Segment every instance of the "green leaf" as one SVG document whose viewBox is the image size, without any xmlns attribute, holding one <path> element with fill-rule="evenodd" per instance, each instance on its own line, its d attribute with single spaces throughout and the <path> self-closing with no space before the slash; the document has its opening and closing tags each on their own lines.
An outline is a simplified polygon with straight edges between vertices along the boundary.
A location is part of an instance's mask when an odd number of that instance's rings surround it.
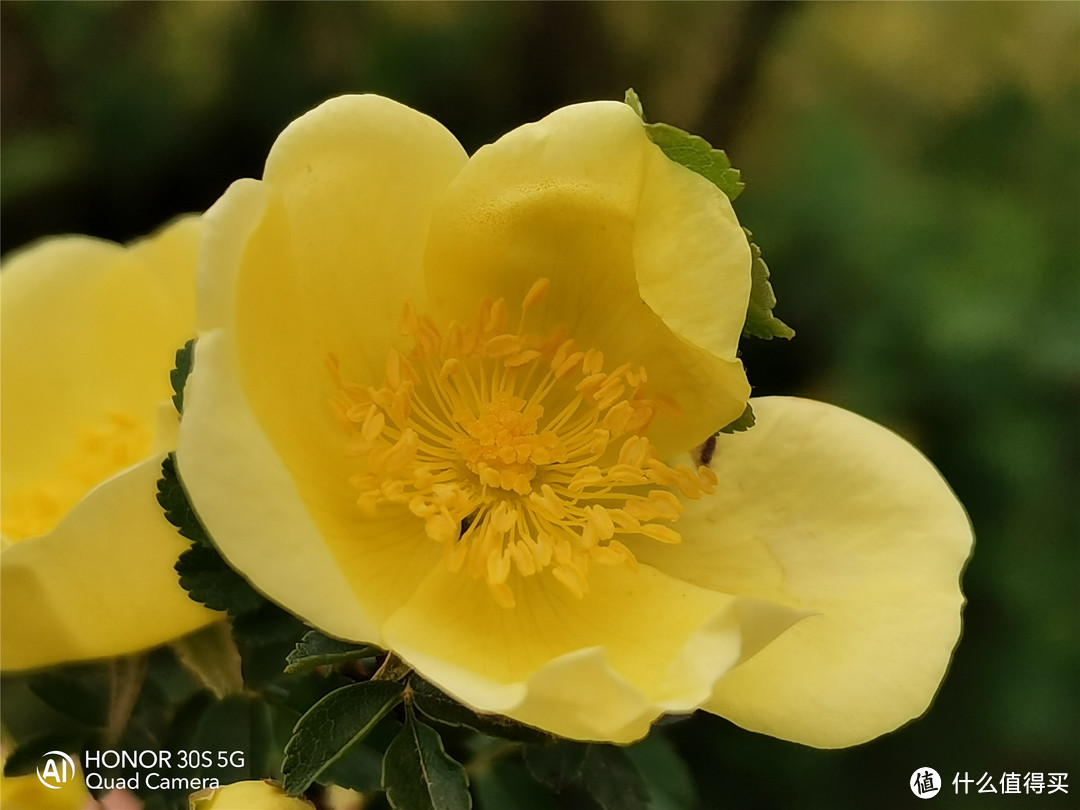
<svg viewBox="0 0 1080 810">
<path fill-rule="evenodd" d="M 719 433 L 730 434 L 746 431 L 755 425 L 756 421 L 752 408 L 748 401 L 742 414 L 736 419 L 724 427 L 720 429 Z"/>
<path fill-rule="evenodd" d="M 753 242 L 752 234 L 748 229 L 744 228 L 752 252 L 752 284 L 747 316 L 743 331 L 744 336 L 751 336 L 764 339 L 771 339 L 775 337 L 790 339 L 796 334 L 793 330 L 773 315 L 772 311 L 777 302 L 773 289 L 769 281 L 770 274 L 767 266 L 763 260 L 760 248 Z"/>
<path fill-rule="evenodd" d="M 264 600 L 255 611 L 240 613 L 234 617 L 232 623 L 233 636 L 238 644 L 261 645 L 288 643 L 293 647 L 309 628 L 299 619 L 273 603 Z"/>
<path fill-rule="evenodd" d="M 590 747 L 588 744 L 566 741 L 562 741 L 554 744 L 538 746 L 530 746 L 524 749 L 524 761 L 530 773 L 540 782 L 560 793 L 581 778 L 586 756 Z"/>
<path fill-rule="evenodd" d="M 220 698 L 241 692 L 244 686 L 241 670 L 241 658 L 226 623 L 218 622 L 172 642 L 173 649 L 181 663 L 199 678 L 200 682 Z"/>
<path fill-rule="evenodd" d="M 690 810 L 698 805 L 697 794 L 691 770 L 670 741 L 656 730 L 640 742 L 624 750 L 645 781 L 650 795 L 649 807 L 653 810 Z"/>
<path fill-rule="evenodd" d="M 320 775 L 318 781 L 325 785 L 334 785 L 363 793 L 381 790 L 382 754 L 364 743 L 357 743 L 347 748 L 340 758 L 338 759 Z"/>
<path fill-rule="evenodd" d="M 495 737 L 531 744 L 540 744 L 554 742 L 556 738 L 540 730 L 494 714 L 480 714 L 461 704 L 419 676 L 414 675 L 410 677 L 409 684 L 413 691 L 413 705 L 430 719 L 452 726 L 462 726 Z"/>
<path fill-rule="evenodd" d="M 166 519 L 175 527 L 182 536 L 202 546 L 213 547 L 208 534 L 196 515 L 180 480 L 176 466 L 175 453 L 169 453 L 162 463 L 162 475 L 157 484 L 157 501 L 164 511 Z"/>
<path fill-rule="evenodd" d="M 668 124 L 657 123 L 645 125 L 647 134 L 651 141 L 659 147 L 670 160 L 683 166 L 706 178 L 716 186 L 733 202 L 746 186 L 741 182 L 739 170 L 733 168 L 725 152 L 714 148 L 704 139 Z"/>
<path fill-rule="evenodd" d="M 188 593 L 191 598 L 213 610 L 226 611 L 232 615 L 257 610 L 265 600 L 237 573 L 226 564 L 216 550 L 196 544 L 181 555 L 174 567 L 179 575 L 180 584 Z"/>
<path fill-rule="evenodd" d="M 593 799 L 605 810 L 648 810 L 649 792 L 645 782 L 624 749 L 613 745 L 589 745 L 581 769 L 581 780 Z"/>
<path fill-rule="evenodd" d="M 286 747 L 283 764 L 284 786 L 289 795 L 296 796 L 305 791 L 318 776 L 340 758 L 350 746 L 362 740 L 381 719 L 402 700 L 404 686 L 398 683 L 387 681 L 367 681 L 346 686 L 336 690 L 322 699 L 300 718 Z"/>
<path fill-rule="evenodd" d="M 703 176 L 716 186 L 733 202 L 746 186 L 740 179 L 740 172 L 733 168 L 725 152 L 714 148 L 702 138 L 670 125 L 662 123 L 645 124 L 646 132 L 651 141 L 659 147 L 669 159 Z M 645 121 L 642 103 L 634 90 L 630 88 L 626 92 L 624 101 Z"/>
<path fill-rule="evenodd" d="M 379 655 L 382 651 L 377 647 L 370 645 L 358 645 L 328 637 L 317 631 L 311 630 L 304 635 L 287 657 L 286 673 L 302 672 L 321 666 L 331 666 L 357 659 Z"/>
<path fill-rule="evenodd" d="M 468 778 L 463 768 L 446 754 L 439 734 L 432 728 L 420 722 L 409 712 L 405 726 L 387 749 L 383 762 L 382 784 L 391 807 L 397 810 L 469 810 L 473 804 L 468 788 Z"/>
<path fill-rule="evenodd" d="M 28 684 L 30 691 L 47 705 L 64 715 L 90 727 L 104 727 L 107 719 L 107 705 L 105 697 L 88 688 L 77 678 L 64 673 L 52 672 L 45 672 L 30 677 Z"/>
<path fill-rule="evenodd" d="M 181 349 L 177 350 L 175 357 L 175 367 L 170 372 L 170 379 L 174 393 L 172 401 L 178 414 L 182 413 L 183 407 L 183 394 L 186 381 L 192 369 L 195 339 L 187 341 Z"/>
</svg>

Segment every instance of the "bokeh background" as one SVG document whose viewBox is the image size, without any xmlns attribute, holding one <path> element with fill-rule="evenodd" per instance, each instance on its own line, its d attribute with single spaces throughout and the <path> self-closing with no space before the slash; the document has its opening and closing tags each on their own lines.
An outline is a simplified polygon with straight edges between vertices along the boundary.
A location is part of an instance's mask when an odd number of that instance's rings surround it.
<svg viewBox="0 0 1080 810">
<path fill-rule="evenodd" d="M 179 213 L 205 210 L 235 177 L 257 176 L 272 139 L 290 120 L 329 96 L 365 90 L 386 94 L 441 119 L 470 150 L 569 102 L 640 92 L 648 116 L 694 131 L 726 150 L 748 185 L 736 208 L 766 254 L 780 302 L 776 313 L 799 332 L 795 341 L 749 342 L 743 354 L 757 393 L 801 394 L 833 402 L 890 426 L 917 444 L 938 465 L 970 512 L 978 543 L 965 575 L 965 631 L 950 672 L 929 714 L 901 730 L 859 748 L 825 753 L 751 734 L 710 715 L 663 727 L 688 765 L 690 778 L 674 787 L 703 808 L 890 808 L 916 805 L 907 785 L 914 768 L 930 764 L 948 783 L 937 801 L 949 807 L 1065 807 L 1080 796 L 1078 488 L 1080 473 L 1080 6 L 1073 2 L 928 3 L 47 3 L 0 3 L 0 248 L 4 254 L 48 233 L 79 232 L 125 242 Z M 1068 772 L 1069 795 L 953 797 L 950 780 L 957 773 Z M 522 775 L 509 764 L 476 780 L 480 808 L 545 807 L 543 799 L 514 789 Z"/>
</svg>

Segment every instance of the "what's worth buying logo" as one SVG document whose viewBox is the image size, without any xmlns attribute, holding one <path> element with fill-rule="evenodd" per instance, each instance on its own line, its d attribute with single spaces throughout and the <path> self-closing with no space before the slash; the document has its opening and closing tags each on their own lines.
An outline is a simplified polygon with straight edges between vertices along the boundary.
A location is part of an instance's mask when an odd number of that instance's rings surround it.
<svg viewBox="0 0 1080 810">
<path fill-rule="evenodd" d="M 60 751 L 50 751 L 44 755 L 44 766 L 39 766 L 36 770 L 37 777 L 40 783 L 47 788 L 54 789 L 60 789 L 71 779 L 75 776 L 75 764 L 69 755 Z"/>
</svg>

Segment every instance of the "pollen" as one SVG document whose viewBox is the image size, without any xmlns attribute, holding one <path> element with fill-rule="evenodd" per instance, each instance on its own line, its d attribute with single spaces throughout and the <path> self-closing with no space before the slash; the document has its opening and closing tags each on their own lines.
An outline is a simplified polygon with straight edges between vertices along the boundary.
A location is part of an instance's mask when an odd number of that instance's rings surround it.
<svg viewBox="0 0 1080 810">
<path fill-rule="evenodd" d="M 52 473 L 7 495 L 0 516 L 0 530 L 6 540 L 15 541 L 42 535 L 53 529 L 67 513 L 92 488 L 107 478 L 146 457 L 151 448 L 151 436 L 140 420 L 125 414 L 113 413 L 97 424 L 83 430 L 74 453 L 60 463 Z"/>
<path fill-rule="evenodd" d="M 510 331 L 510 310 L 504 299 L 483 303 L 474 324 L 451 323 L 442 329 L 407 305 L 401 331 L 415 343 L 408 357 L 392 350 L 388 357 L 382 386 L 362 386 L 342 379 L 338 358 L 331 355 L 326 364 L 338 391 L 331 403 L 347 433 L 347 452 L 358 460 L 362 472 L 351 478 L 362 514 L 374 518 L 382 509 L 405 508 L 423 522 L 427 536 L 442 547 L 444 563 L 450 571 L 485 581 L 495 601 L 507 609 L 515 606 L 514 584 L 520 577 L 547 576 L 579 598 L 587 594 L 589 565 L 638 565 L 623 539 L 633 536 L 674 544 L 682 538 L 669 524 L 679 520 L 681 497 L 698 498 L 716 483 L 709 470 L 664 464 L 644 434 L 663 402 L 648 397 L 646 369 L 625 363 L 608 371 L 602 352 L 581 347 L 560 328 L 545 336 L 527 330 L 528 314 L 544 303 L 550 284 L 540 278 L 522 299 L 517 329 Z"/>
</svg>

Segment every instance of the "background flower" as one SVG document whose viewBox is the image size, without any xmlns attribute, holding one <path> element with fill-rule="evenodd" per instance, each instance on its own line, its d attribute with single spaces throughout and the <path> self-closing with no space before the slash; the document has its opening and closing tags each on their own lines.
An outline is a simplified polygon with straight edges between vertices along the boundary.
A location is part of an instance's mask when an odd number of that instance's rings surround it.
<svg viewBox="0 0 1080 810">
<path fill-rule="evenodd" d="M 175 441 L 177 420 L 170 401 L 169 373 L 176 350 L 192 332 L 195 252 L 200 232 L 199 219 L 191 216 L 128 248 L 84 237 L 62 237 L 32 246 L 6 262 L 0 280 L 2 376 L 0 526 L 5 547 L 0 555 L 2 664 L 5 671 L 127 653 L 165 642 L 210 622 L 216 617 L 186 597 L 171 567 L 186 544 L 165 520 L 154 500 L 161 461 Z"/>
</svg>

